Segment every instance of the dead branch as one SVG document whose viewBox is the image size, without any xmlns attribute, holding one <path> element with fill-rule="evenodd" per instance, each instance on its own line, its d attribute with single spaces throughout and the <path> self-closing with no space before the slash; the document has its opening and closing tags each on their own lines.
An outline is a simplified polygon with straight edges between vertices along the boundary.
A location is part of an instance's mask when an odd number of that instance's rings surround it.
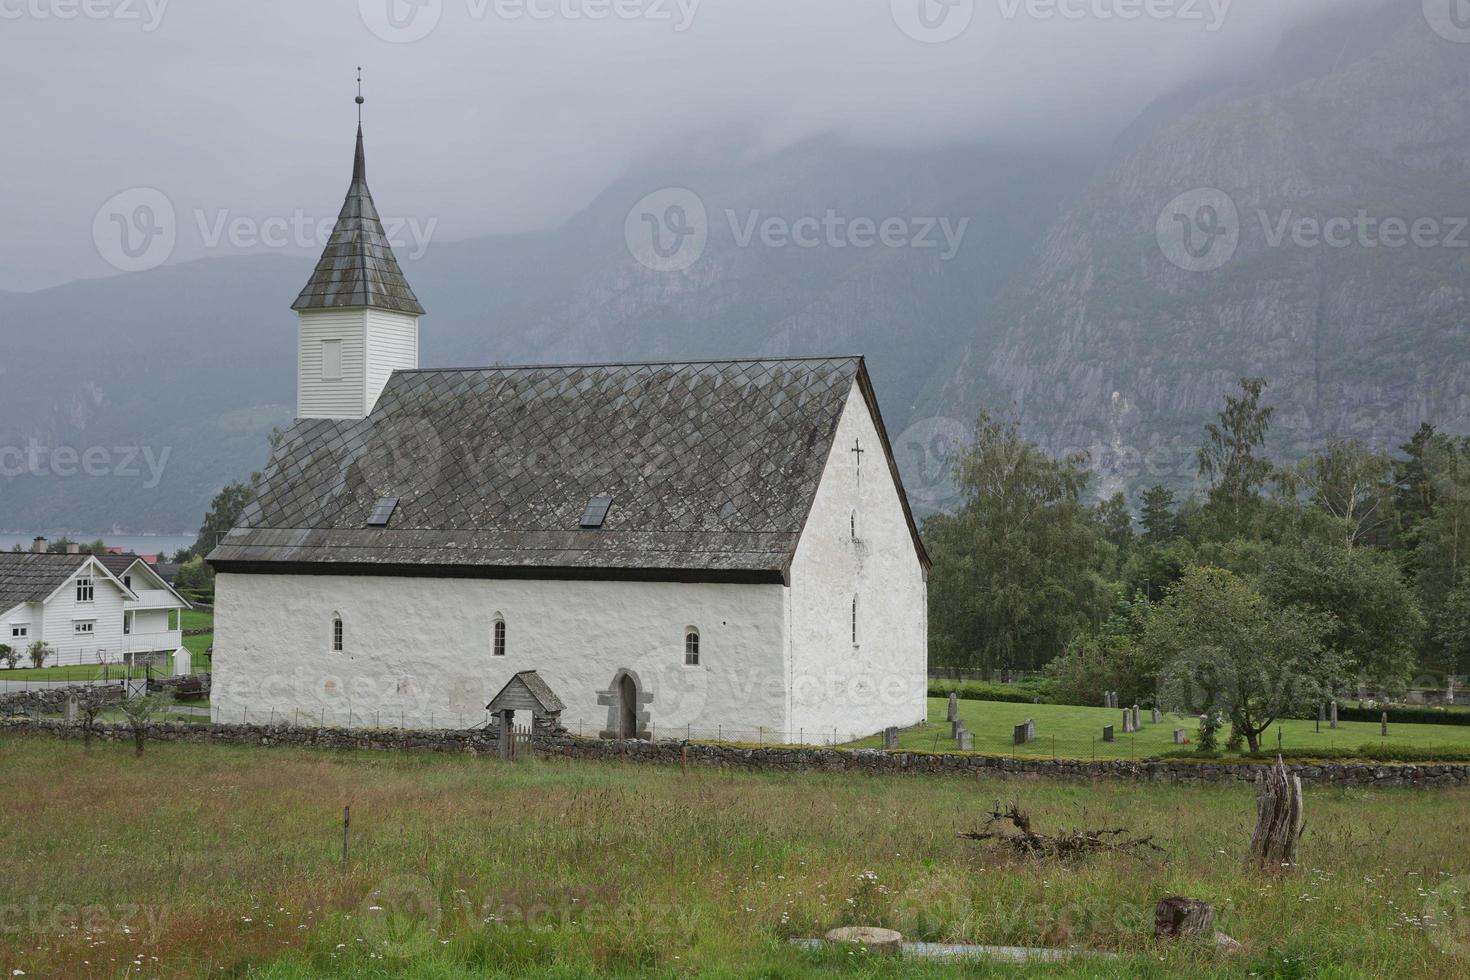
<svg viewBox="0 0 1470 980">
<path fill-rule="evenodd" d="M 958 838 L 1001 844 L 1024 856 L 1069 859 L 1093 853 L 1125 853 L 1139 858 L 1139 852 L 1146 850 L 1163 853 L 1163 849 L 1154 844 L 1151 836 L 1141 838 L 1125 836 L 1130 833 L 1125 827 L 1072 832 L 1061 836 L 1052 836 L 1032 831 L 1029 817 L 1013 802 L 1003 810 L 998 802 L 989 814 L 982 830 L 959 833 Z M 1006 822 L 1015 827 L 1015 833 L 989 829 Z"/>
</svg>

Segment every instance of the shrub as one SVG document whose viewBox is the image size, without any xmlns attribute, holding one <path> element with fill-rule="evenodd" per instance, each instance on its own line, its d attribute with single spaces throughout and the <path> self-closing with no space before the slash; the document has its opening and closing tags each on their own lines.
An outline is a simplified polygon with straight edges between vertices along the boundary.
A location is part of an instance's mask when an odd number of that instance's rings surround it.
<svg viewBox="0 0 1470 980">
<path fill-rule="evenodd" d="M 8 668 L 14 668 L 19 660 L 19 652 L 7 644 L 0 644 L 0 662 L 4 662 Z"/>
<path fill-rule="evenodd" d="M 1055 703 L 1045 681 L 1025 681 L 1007 685 L 973 681 L 930 680 L 929 685 L 929 697 L 945 697 L 954 692 L 961 700 L 972 700 L 1030 704 L 1037 703 L 1046 704 Z"/>
<path fill-rule="evenodd" d="M 34 667 L 39 668 L 43 667 L 46 660 L 50 652 L 44 641 L 38 640 L 31 644 L 28 650 L 29 656 Z"/>
</svg>

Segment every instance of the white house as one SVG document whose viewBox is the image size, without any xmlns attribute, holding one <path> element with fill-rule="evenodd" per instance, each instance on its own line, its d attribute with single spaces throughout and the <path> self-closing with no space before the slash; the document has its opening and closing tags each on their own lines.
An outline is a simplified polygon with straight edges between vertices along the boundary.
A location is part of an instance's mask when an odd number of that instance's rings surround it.
<svg viewBox="0 0 1470 980">
<path fill-rule="evenodd" d="M 298 418 L 257 484 L 257 499 L 209 558 L 217 575 L 213 701 L 220 719 L 442 728 L 482 724 L 488 701 L 518 672 L 534 670 L 564 703 L 563 725 L 587 735 L 829 741 L 917 723 L 926 717 L 928 561 L 913 521 L 865 365 L 860 357 L 420 370 L 417 365 L 419 305 L 388 245 L 368 190 L 359 126 L 353 180 L 330 242 L 299 300 Z"/>
<path fill-rule="evenodd" d="M 29 666 L 28 650 L 37 640 L 45 643 L 49 650 L 47 666 L 124 662 L 141 655 L 170 655 L 182 645 L 182 631 L 171 619 L 189 605 L 136 555 L 108 555 L 21 553 L 0 553 L 0 641 L 20 653 L 20 666 Z"/>
</svg>

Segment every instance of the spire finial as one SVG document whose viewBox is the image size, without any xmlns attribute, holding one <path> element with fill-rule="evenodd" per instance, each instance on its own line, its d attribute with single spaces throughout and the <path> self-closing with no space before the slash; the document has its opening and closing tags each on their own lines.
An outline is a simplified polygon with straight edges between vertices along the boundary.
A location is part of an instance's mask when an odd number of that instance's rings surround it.
<svg viewBox="0 0 1470 980">
<path fill-rule="evenodd" d="M 357 94 L 355 101 L 358 108 L 358 117 L 359 125 L 361 122 L 362 106 L 365 100 L 362 94 L 362 69 L 359 65 L 357 68 Z"/>
<path fill-rule="evenodd" d="M 365 157 L 361 119 L 362 107 L 365 100 L 361 93 L 361 66 L 358 66 L 358 94 L 355 99 L 358 109 L 358 124 L 355 151 L 353 181 L 365 181 Z"/>
</svg>

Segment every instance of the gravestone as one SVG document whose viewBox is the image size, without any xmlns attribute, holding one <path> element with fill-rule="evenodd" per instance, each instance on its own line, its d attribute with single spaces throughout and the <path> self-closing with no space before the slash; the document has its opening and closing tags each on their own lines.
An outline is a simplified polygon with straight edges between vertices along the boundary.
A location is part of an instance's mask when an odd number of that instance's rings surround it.
<svg viewBox="0 0 1470 980">
<path fill-rule="evenodd" d="M 958 698 L 956 693 L 950 693 L 948 697 L 948 709 L 947 720 L 954 722 L 958 720 Z"/>
<path fill-rule="evenodd" d="M 1015 726 L 1013 733 L 1013 745 L 1024 745 L 1027 741 L 1027 726 L 1024 724 Z"/>
<path fill-rule="evenodd" d="M 1187 734 L 1187 730 L 1183 729 L 1176 729 L 1174 732 L 1174 744 L 1178 745 L 1182 745 L 1186 743 Z"/>
<path fill-rule="evenodd" d="M 1388 714 L 1385 710 L 1382 715 L 1381 724 L 1381 733 L 1383 737 L 1388 737 Z"/>
<path fill-rule="evenodd" d="M 1123 709 L 1123 716 L 1122 733 L 1129 734 L 1133 732 L 1132 723 L 1132 712 L 1128 709 Z"/>
<path fill-rule="evenodd" d="M 69 724 L 75 724 L 79 718 L 79 708 L 77 696 L 75 694 L 68 696 L 65 706 L 65 721 Z"/>
<path fill-rule="evenodd" d="M 1338 729 L 1338 705 L 1335 700 L 1330 703 L 1329 709 L 1330 723 L 1330 728 L 1334 730 Z"/>
<path fill-rule="evenodd" d="M 974 734 L 967 729 L 960 732 L 959 743 L 959 751 L 964 752 L 970 752 L 974 751 Z"/>
<path fill-rule="evenodd" d="M 1111 743 L 1115 741 L 1114 726 L 1108 725 L 1103 728 L 1103 741 L 1106 743 Z"/>
<path fill-rule="evenodd" d="M 1161 721 L 1161 713 L 1159 707 L 1153 707 L 1151 710 L 1151 722 L 1158 725 Z"/>
<path fill-rule="evenodd" d="M 1036 729 L 1034 720 L 1028 719 L 1026 723 L 1027 731 L 1027 742 L 1032 741 L 1036 739 Z"/>
<path fill-rule="evenodd" d="M 953 739 L 957 739 L 961 731 L 964 730 L 965 726 L 963 722 L 958 719 L 951 721 L 951 736 Z"/>
<path fill-rule="evenodd" d="M 899 749 L 899 740 L 898 729 L 895 727 L 889 727 L 885 729 L 884 738 L 884 749 L 890 751 Z"/>
<path fill-rule="evenodd" d="M 1136 703 L 1132 708 L 1132 727 L 1134 732 L 1141 731 L 1142 727 L 1141 718 L 1141 712 L 1139 707 Z"/>
<path fill-rule="evenodd" d="M 1320 731 L 1321 725 L 1326 719 L 1326 707 L 1325 703 L 1319 703 L 1317 707 L 1317 730 Z"/>
</svg>

